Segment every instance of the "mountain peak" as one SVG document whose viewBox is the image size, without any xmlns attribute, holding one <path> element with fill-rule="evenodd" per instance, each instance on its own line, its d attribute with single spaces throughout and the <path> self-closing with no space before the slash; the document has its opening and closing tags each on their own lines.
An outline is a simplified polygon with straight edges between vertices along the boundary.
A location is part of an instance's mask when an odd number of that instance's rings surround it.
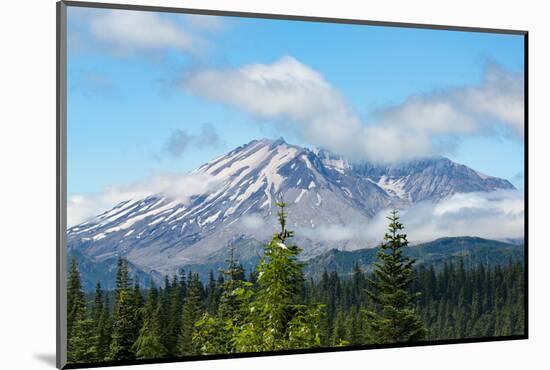
<svg viewBox="0 0 550 370">
<path fill-rule="evenodd" d="M 193 172 L 205 174 L 216 185 L 182 203 L 158 195 L 121 203 L 89 223 L 75 226 L 68 231 L 68 248 L 77 248 L 98 260 L 122 254 L 138 266 L 170 274 L 183 265 L 203 261 L 218 253 L 236 240 L 268 240 L 274 231 L 272 226 L 277 224 L 275 202 L 277 196 L 282 195 L 288 204 L 293 229 L 303 230 L 296 242 L 304 246 L 305 255 L 313 255 L 335 245 L 331 242 L 317 244 L 308 239 L 317 225 L 332 225 L 351 220 L 358 224 L 366 224 L 379 212 L 388 208 L 402 208 L 419 201 L 438 201 L 457 193 L 512 188 L 506 180 L 482 176 L 467 166 L 456 164 L 447 159 L 418 160 L 396 165 L 351 164 L 341 157 L 326 150 L 312 150 L 289 144 L 283 138 L 273 139 L 265 138 L 249 142 L 207 163 Z M 363 241 L 352 239 L 337 243 L 341 248 L 354 247 Z"/>
<path fill-rule="evenodd" d="M 287 143 L 284 139 L 283 137 L 281 137 L 277 138 L 278 139 L 272 141 L 272 145 L 275 146 L 283 145 L 287 145 Z"/>
<path fill-rule="evenodd" d="M 295 147 L 297 148 L 297 146 L 293 145 L 287 143 L 283 137 L 280 137 L 276 139 L 264 138 L 257 140 L 253 140 L 248 144 L 247 145 L 258 143 L 271 149 L 274 149 L 280 146 Z"/>
</svg>

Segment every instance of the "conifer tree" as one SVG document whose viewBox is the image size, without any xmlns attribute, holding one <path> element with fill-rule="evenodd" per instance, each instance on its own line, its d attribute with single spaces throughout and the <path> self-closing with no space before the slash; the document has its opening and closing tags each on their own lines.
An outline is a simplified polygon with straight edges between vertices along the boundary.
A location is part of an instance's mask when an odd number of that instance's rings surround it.
<svg viewBox="0 0 550 370">
<path fill-rule="evenodd" d="M 169 349 L 172 338 L 170 334 L 170 316 L 169 318 L 170 313 L 171 301 L 170 296 L 171 288 L 170 282 L 168 276 L 165 276 L 164 281 L 164 286 L 159 290 L 158 295 L 158 306 L 159 304 L 158 315 L 160 324 L 161 338 L 162 344 L 169 350 L 169 354 L 173 352 Z"/>
<path fill-rule="evenodd" d="M 71 337 L 73 332 L 73 328 L 76 321 L 83 318 L 85 307 L 85 299 L 81 284 L 80 275 L 75 258 L 72 257 L 68 276 L 67 293 L 67 331 L 68 337 Z"/>
<path fill-rule="evenodd" d="M 158 293 L 153 284 L 152 284 L 148 292 L 145 304 L 142 310 L 143 320 L 143 325 L 140 330 L 139 336 L 134 345 L 134 350 L 138 359 L 150 359 L 163 357 L 167 355 L 168 351 L 162 342 L 161 337 L 160 311 L 161 307 L 158 301 Z"/>
<path fill-rule="evenodd" d="M 319 345 L 319 334 L 320 308 L 295 304 L 303 281 L 301 265 L 296 259 L 301 250 L 288 241 L 295 234 L 286 228 L 286 204 L 281 199 L 276 203 L 279 208 L 278 219 L 281 229 L 264 248 L 264 254 L 257 268 L 258 274 L 257 282 L 258 288 L 248 314 L 247 323 L 243 326 L 235 339 L 237 351 L 254 351 L 277 350 L 288 348 L 297 348 L 292 336 L 299 333 L 302 339 L 300 346 L 304 348 Z M 312 321 L 314 325 L 309 325 Z"/>
<path fill-rule="evenodd" d="M 135 358 L 133 350 L 133 346 L 135 333 L 135 297 L 134 293 L 130 287 L 130 280 L 128 270 L 128 264 L 127 259 L 119 258 L 117 274 L 116 299 L 113 317 L 113 325 L 109 359 L 112 360 L 131 360 Z"/>
<path fill-rule="evenodd" d="M 133 313 L 134 318 L 132 332 L 132 341 L 135 342 L 139 336 L 140 330 L 142 326 L 143 322 L 143 297 L 140 286 L 136 277 L 134 284 L 132 295 L 132 305 L 131 309 Z"/>
<path fill-rule="evenodd" d="M 112 331 L 112 327 L 110 311 L 110 306 L 109 295 L 105 293 L 105 298 L 102 307 L 102 311 L 97 324 L 97 355 L 99 360 L 103 360 L 107 359 L 110 351 L 110 347 Z"/>
<path fill-rule="evenodd" d="M 94 319 L 88 316 L 84 295 L 81 285 L 80 276 L 75 258 L 72 257 L 68 278 L 67 297 L 67 358 L 70 363 L 85 362 L 92 362 L 98 360 L 96 342 L 97 344 L 96 329 Z"/>
<path fill-rule="evenodd" d="M 97 282 L 96 287 L 94 299 L 91 312 L 91 318 L 93 322 L 95 333 L 95 346 L 96 356 L 98 361 L 104 359 L 106 353 L 105 346 L 104 342 L 106 333 L 105 332 L 105 322 L 103 322 L 104 308 L 105 303 L 104 300 L 104 295 L 103 291 L 99 282 Z"/>
<path fill-rule="evenodd" d="M 217 286 L 217 282 L 214 276 L 214 271 L 210 269 L 208 277 L 208 282 L 206 286 L 206 294 L 205 307 L 207 311 L 211 314 L 215 314 L 216 309 L 218 305 L 218 293 L 219 287 Z"/>
<path fill-rule="evenodd" d="M 398 211 L 392 211 L 389 217 L 389 231 L 384 238 L 385 242 L 381 244 L 378 254 L 378 261 L 375 265 L 374 278 L 368 280 L 372 289 L 367 291 L 368 295 L 376 305 L 376 310 L 367 312 L 370 339 L 376 343 L 397 343 L 422 340 L 426 337 L 427 331 L 421 319 L 415 310 L 415 301 L 419 294 L 411 294 L 408 290 L 413 281 L 413 272 L 412 267 L 415 261 L 403 255 L 403 248 L 408 245 L 406 234 L 401 233 L 405 226 L 399 221 Z"/>
<path fill-rule="evenodd" d="M 92 308 L 92 318 L 96 324 L 99 323 L 100 318 L 103 311 L 104 300 L 103 295 L 103 291 L 99 282 L 97 282 L 96 287 L 94 301 Z"/>
<path fill-rule="evenodd" d="M 222 320 L 231 320 L 236 325 L 241 324 L 244 318 L 243 305 L 243 298 L 244 290 L 250 288 L 252 284 L 245 281 L 244 278 L 244 270 L 242 265 L 238 264 L 235 257 L 235 247 L 232 245 L 230 249 L 230 255 L 228 260 L 225 261 L 228 263 L 227 269 L 221 271 L 225 277 L 222 288 L 223 293 L 220 298 L 219 309 L 219 314 Z"/>
<path fill-rule="evenodd" d="M 246 311 L 249 307 L 251 295 L 252 296 L 251 283 L 244 281 L 244 270 L 240 264 L 237 264 L 234 254 L 235 247 L 231 245 L 230 252 L 230 258 L 226 261 L 228 265 L 226 269 L 220 271 L 227 277 L 217 280 L 221 287 L 222 293 L 219 301 L 219 305 L 215 315 L 206 312 L 196 324 L 196 331 L 193 337 L 193 341 L 197 346 L 198 350 L 203 354 L 232 353 L 236 351 L 234 338 L 237 334 L 241 326 L 246 324 L 245 319 Z"/>
<path fill-rule="evenodd" d="M 115 306 L 118 304 L 119 295 L 122 290 L 127 290 L 130 286 L 128 266 L 127 260 L 119 256 L 117 263 L 116 283 L 115 292 L 116 297 Z"/>
<path fill-rule="evenodd" d="M 93 319 L 88 317 L 83 316 L 74 323 L 72 335 L 69 337 L 68 344 L 69 350 L 67 354 L 67 358 L 68 362 L 73 363 L 83 362 L 86 363 L 94 362 L 99 360 L 97 348 L 97 332 L 96 325 Z"/>
<path fill-rule="evenodd" d="M 168 307 L 167 311 L 168 313 L 166 329 L 164 334 L 165 338 L 164 342 L 168 353 L 174 355 L 176 352 L 178 337 L 181 331 L 182 307 L 183 302 L 182 291 L 180 288 L 180 283 L 176 274 L 175 276 L 174 274 L 171 285 L 167 289 Z"/>
<path fill-rule="evenodd" d="M 178 339 L 177 348 L 178 355 L 185 356 L 197 354 L 197 347 L 193 341 L 193 336 L 196 330 L 195 323 L 199 320 L 203 313 L 202 294 L 202 284 L 201 284 L 198 273 L 190 273 L 188 279 L 187 295 L 184 302 L 180 334 Z"/>
</svg>

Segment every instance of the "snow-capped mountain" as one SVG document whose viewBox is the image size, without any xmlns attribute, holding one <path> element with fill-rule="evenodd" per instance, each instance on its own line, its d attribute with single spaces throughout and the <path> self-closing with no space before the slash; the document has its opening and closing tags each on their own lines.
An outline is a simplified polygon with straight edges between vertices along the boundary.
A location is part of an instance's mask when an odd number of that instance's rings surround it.
<svg viewBox="0 0 550 370">
<path fill-rule="evenodd" d="M 340 157 L 324 150 L 312 150 L 288 144 L 282 139 L 275 140 L 255 140 L 205 164 L 190 174 L 209 177 L 216 186 L 207 193 L 195 195 L 183 203 L 160 193 L 143 199 L 125 201 L 91 220 L 68 230 L 68 251 L 76 249 L 97 260 L 103 260 L 118 255 L 123 255 L 146 272 L 153 270 L 163 274 L 172 272 L 185 265 L 211 261 L 214 256 L 224 256 L 223 250 L 232 244 L 245 245 L 254 253 L 250 246 L 270 238 L 277 228 L 275 202 L 280 194 L 288 204 L 289 223 L 295 229 L 314 229 L 316 225 L 345 224 L 351 220 L 355 223 L 367 223 L 378 211 L 391 207 L 403 208 L 411 203 L 426 200 L 436 201 L 458 192 L 485 191 L 514 188 L 508 181 L 484 175 L 444 158 L 422 160 L 387 166 L 379 166 L 366 163 L 353 165 Z M 300 235 L 296 240 L 304 250 L 304 257 L 313 256 L 335 246 L 312 241 Z"/>
<path fill-rule="evenodd" d="M 465 193 L 479 191 L 491 191 L 499 189 L 514 189 L 513 185 L 508 180 L 487 176 L 464 165 L 456 163 L 447 158 L 440 157 L 413 161 L 386 166 L 379 166 L 366 163 L 355 165 L 355 172 L 374 181 L 388 192 L 408 199 L 412 202 L 418 202 L 426 200 L 437 201 L 457 193 Z"/>
</svg>

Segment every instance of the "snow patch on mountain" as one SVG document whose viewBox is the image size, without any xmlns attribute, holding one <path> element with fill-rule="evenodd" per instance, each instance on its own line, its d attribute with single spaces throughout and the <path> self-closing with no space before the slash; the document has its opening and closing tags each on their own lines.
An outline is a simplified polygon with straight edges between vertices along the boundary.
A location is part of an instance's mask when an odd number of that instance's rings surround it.
<svg viewBox="0 0 550 370">
<path fill-rule="evenodd" d="M 277 229 L 275 202 L 280 195 L 290 204 L 287 211 L 290 222 L 299 230 L 316 230 L 322 225 L 342 224 L 352 219 L 354 223 L 368 225 L 380 211 L 391 208 L 403 208 L 420 201 L 439 201 L 458 193 L 513 188 L 506 180 L 481 175 L 467 167 L 443 158 L 414 161 L 387 166 L 380 166 L 367 163 L 353 164 L 334 154 L 324 150 L 311 150 L 286 143 L 282 138 L 274 141 L 263 139 L 253 141 L 235 149 L 192 171 L 193 176 L 203 177 L 216 184 L 203 192 L 184 189 L 189 196 L 183 202 L 163 193 L 123 202 L 87 222 L 68 229 L 67 237 L 69 249 L 74 248 L 97 260 L 124 254 L 132 263 L 146 271 L 154 270 L 163 273 L 172 273 L 186 263 L 202 263 L 222 254 L 233 243 L 257 242 L 268 240 Z M 318 254 L 335 245 L 310 240 L 307 233 L 298 233 L 295 242 L 304 249 L 304 258 Z M 361 248 L 360 241 L 338 241 L 338 246 L 344 248 Z"/>
<path fill-rule="evenodd" d="M 408 199 L 408 195 L 403 186 L 405 179 L 403 178 L 393 179 L 386 176 L 381 176 L 379 180 L 376 184 L 386 191 L 390 195 L 394 195 L 400 198 L 404 199 Z"/>
</svg>

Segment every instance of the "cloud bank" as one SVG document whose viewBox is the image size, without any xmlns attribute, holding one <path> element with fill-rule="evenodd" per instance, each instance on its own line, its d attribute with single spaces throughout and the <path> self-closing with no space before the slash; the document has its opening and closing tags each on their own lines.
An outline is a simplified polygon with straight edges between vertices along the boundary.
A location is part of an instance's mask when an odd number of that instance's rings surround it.
<svg viewBox="0 0 550 370">
<path fill-rule="evenodd" d="M 200 54 L 208 44 L 208 36 L 223 29 L 223 21 L 221 17 L 201 15 L 169 15 L 156 12 L 129 10 L 110 10 L 72 9 L 70 19 L 74 21 L 71 25 L 70 35 L 73 42 L 72 46 L 79 50 L 95 46 L 99 46 L 118 56 L 127 56 L 139 54 L 151 57 L 170 49 L 194 55 Z"/>
<path fill-rule="evenodd" d="M 415 243 L 430 241 L 441 237 L 474 236 L 499 240 L 524 238 L 524 199 L 522 191 L 510 190 L 500 190 L 493 192 L 480 192 L 456 194 L 438 203 L 424 202 L 413 204 L 410 208 L 400 211 L 402 221 L 406 227 L 409 241 Z M 360 242 L 362 247 L 368 246 L 372 247 L 378 245 L 382 240 L 387 228 L 389 210 L 380 211 L 368 224 L 344 224 L 318 225 L 316 228 L 301 228 L 298 232 L 313 240 L 337 244 L 349 241 Z"/>
<path fill-rule="evenodd" d="M 76 194 L 68 196 L 67 209 L 67 223 L 68 227 L 76 225 L 98 215 L 103 212 L 112 208 L 121 202 L 134 199 L 141 199 L 153 195 L 162 195 L 170 199 L 176 200 L 185 205 L 191 197 L 215 190 L 222 184 L 213 177 L 204 173 L 192 173 L 187 175 L 167 174 L 161 174 L 155 175 L 144 181 L 122 186 L 111 186 L 106 188 L 100 192 L 92 194 Z"/>
<path fill-rule="evenodd" d="M 99 40 L 104 42 L 119 53 L 124 54 L 163 48 L 172 48 L 187 51 L 193 51 L 196 43 L 193 37 L 179 25 L 171 20 L 157 13 L 151 12 L 119 10 L 110 10 L 110 11 L 98 13 L 89 19 L 89 27 L 91 34 Z"/>
<path fill-rule="evenodd" d="M 260 121 L 278 125 L 279 131 L 287 130 L 311 145 L 328 149 L 350 158 L 378 162 L 391 162 L 446 153 L 438 142 L 467 135 L 485 135 L 502 129 L 519 140 L 523 140 L 523 75 L 509 73 L 493 63 L 487 66 L 484 79 L 479 85 L 448 89 L 440 92 L 411 97 L 399 105 L 376 111 L 369 122 L 363 122 L 348 104 L 340 91 L 334 87 L 318 72 L 291 57 L 287 56 L 269 64 L 251 64 L 236 68 L 198 70 L 183 77 L 182 86 L 196 95 L 240 109 Z"/>
<path fill-rule="evenodd" d="M 257 230 L 265 227 L 266 223 L 262 215 L 258 214 L 248 214 L 250 215 L 245 215 L 241 218 L 239 222 L 244 228 L 245 229 L 251 231 L 257 231 Z"/>
</svg>

